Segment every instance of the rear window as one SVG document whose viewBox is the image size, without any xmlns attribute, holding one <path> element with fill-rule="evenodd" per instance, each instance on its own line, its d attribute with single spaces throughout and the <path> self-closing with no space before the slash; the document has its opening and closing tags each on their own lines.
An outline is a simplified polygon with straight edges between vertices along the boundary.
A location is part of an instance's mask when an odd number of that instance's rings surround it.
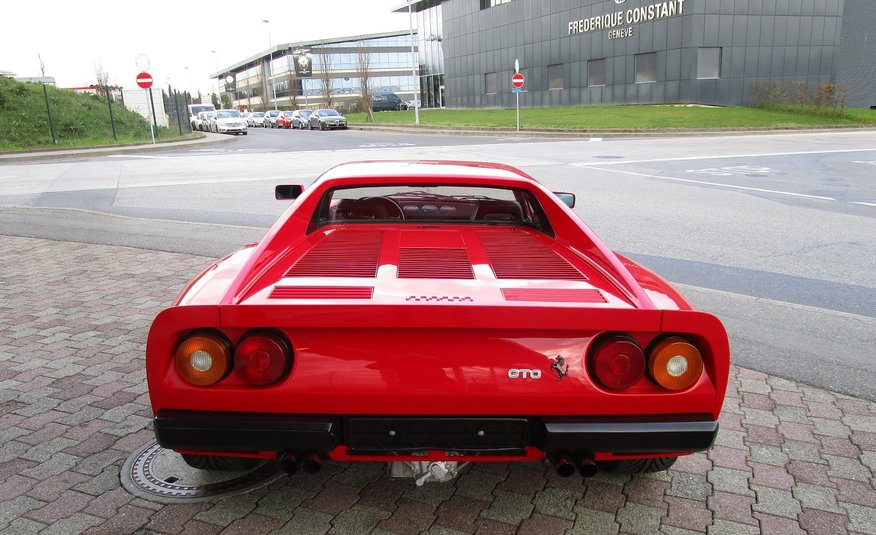
<svg viewBox="0 0 876 535">
<path fill-rule="evenodd" d="M 191 109 L 191 114 L 193 115 L 197 115 L 201 112 L 206 111 L 213 111 L 216 109 L 211 105 L 201 105 L 199 106 L 192 106 Z"/>
<path fill-rule="evenodd" d="M 542 209 L 530 192 L 525 190 L 490 187 L 442 185 L 402 185 L 394 186 L 338 188 L 327 191 L 321 201 L 315 223 L 319 225 L 350 222 L 361 223 L 371 222 L 500 225 L 530 226 L 545 231 L 547 223 Z"/>
</svg>

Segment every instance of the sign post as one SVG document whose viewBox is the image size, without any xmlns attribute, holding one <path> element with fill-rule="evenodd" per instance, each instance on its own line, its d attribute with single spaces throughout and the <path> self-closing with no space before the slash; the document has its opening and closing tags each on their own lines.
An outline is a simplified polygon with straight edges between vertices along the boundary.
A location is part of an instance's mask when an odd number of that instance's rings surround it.
<svg viewBox="0 0 876 535">
<path fill-rule="evenodd" d="M 154 123 L 156 119 L 154 111 L 154 102 L 152 99 L 152 93 L 151 88 L 153 84 L 153 77 L 148 72 L 142 71 L 136 77 L 136 82 L 139 87 L 144 89 L 148 89 L 149 91 L 151 105 L 150 112 L 150 129 L 152 140 L 152 144 L 155 144 L 155 140 Z"/>
<path fill-rule="evenodd" d="M 517 132 L 521 131 L 520 130 L 519 99 L 519 95 L 525 83 L 525 78 L 519 71 L 519 61 L 515 58 L 515 73 L 512 77 L 512 90 L 515 94 L 516 100 L 516 114 Z"/>
</svg>

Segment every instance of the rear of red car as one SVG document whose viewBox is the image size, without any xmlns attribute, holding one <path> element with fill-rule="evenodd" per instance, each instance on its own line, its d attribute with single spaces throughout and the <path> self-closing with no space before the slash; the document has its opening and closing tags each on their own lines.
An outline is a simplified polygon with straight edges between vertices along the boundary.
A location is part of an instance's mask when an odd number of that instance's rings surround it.
<svg viewBox="0 0 876 535">
<path fill-rule="evenodd" d="M 638 302 L 610 272 L 575 249 L 531 230 L 485 227 L 409 229 L 391 225 L 350 226 L 325 229 L 263 268 L 262 280 L 233 303 L 202 305 L 214 285 L 224 285 L 239 266 L 219 264 L 191 287 L 179 305 L 163 312 L 155 321 L 148 342 L 149 379 L 157 437 L 163 446 L 185 452 L 275 458 L 289 454 L 347 460 L 536 460 L 546 457 L 585 463 L 617 459 L 672 456 L 708 448 L 714 439 L 728 373 L 729 352 L 723 327 L 713 316 L 692 310 L 656 276 L 638 268 L 650 295 L 662 298 L 663 308 Z"/>
</svg>

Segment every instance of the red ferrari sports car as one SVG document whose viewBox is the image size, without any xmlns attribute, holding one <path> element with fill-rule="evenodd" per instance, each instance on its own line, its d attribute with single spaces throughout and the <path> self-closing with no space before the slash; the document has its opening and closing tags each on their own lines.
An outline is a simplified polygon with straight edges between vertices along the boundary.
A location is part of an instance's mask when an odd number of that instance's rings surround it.
<svg viewBox="0 0 876 535">
<path fill-rule="evenodd" d="M 727 334 L 718 318 L 696 310 L 660 276 L 610 250 L 573 212 L 574 194 L 550 192 L 529 175 L 509 166 L 485 163 L 420 161 L 416 162 L 357 162 L 334 167 L 308 187 L 278 185 L 275 196 L 293 203 L 262 240 L 219 260 L 195 278 L 154 322 L 148 337 L 146 364 L 156 437 L 161 446 L 181 452 L 190 465 L 207 469 L 245 469 L 266 458 L 278 461 L 285 470 L 318 471 L 323 460 L 388 462 L 392 475 L 415 477 L 417 482 L 451 480 L 466 462 L 550 461 L 561 475 L 594 475 L 598 469 L 649 472 L 668 468 L 678 456 L 711 447 L 730 372 Z"/>
</svg>

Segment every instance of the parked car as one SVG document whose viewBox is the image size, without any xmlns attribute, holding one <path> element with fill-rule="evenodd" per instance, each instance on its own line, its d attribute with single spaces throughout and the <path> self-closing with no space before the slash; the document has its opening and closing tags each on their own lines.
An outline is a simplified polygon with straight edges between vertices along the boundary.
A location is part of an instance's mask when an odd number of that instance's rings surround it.
<svg viewBox="0 0 876 535">
<path fill-rule="evenodd" d="M 190 122 L 192 130 L 199 130 L 200 122 L 197 121 L 198 113 L 205 111 L 215 111 L 215 107 L 210 104 L 190 104 L 188 108 L 190 115 Z"/>
<path fill-rule="evenodd" d="M 215 115 L 216 111 L 203 111 L 198 113 L 198 117 L 196 120 L 198 130 L 205 132 L 211 131 L 211 120 Z"/>
<path fill-rule="evenodd" d="M 263 127 L 268 128 L 275 128 L 277 119 L 282 111 L 279 110 L 266 111 L 263 117 Z"/>
<path fill-rule="evenodd" d="M 247 117 L 247 122 L 248 126 L 257 127 L 264 127 L 264 112 L 252 112 L 252 114 Z"/>
<path fill-rule="evenodd" d="M 399 96 L 394 93 L 375 93 L 372 97 L 372 111 L 390 111 L 407 110 L 408 106 Z"/>
<path fill-rule="evenodd" d="M 282 111 L 278 116 L 276 120 L 276 124 L 277 128 L 286 128 L 288 129 L 292 128 L 293 122 L 293 111 Z"/>
<path fill-rule="evenodd" d="M 301 109 L 293 111 L 292 122 L 292 128 L 298 128 L 303 130 L 306 126 L 309 118 L 313 111 L 309 109 Z"/>
<path fill-rule="evenodd" d="M 211 130 L 216 133 L 230 133 L 247 135 L 247 123 L 237 110 L 228 109 L 226 110 L 219 110 L 215 112 L 215 118 L 211 122 Z"/>
<path fill-rule="evenodd" d="M 340 128 L 343 129 L 347 129 L 347 119 L 341 115 L 334 109 L 319 109 L 311 114 L 308 120 L 308 128 L 312 130 L 317 127 L 321 130 Z"/>
<path fill-rule="evenodd" d="M 727 334 L 718 318 L 696 310 L 677 290 L 653 272 L 610 250 L 573 212 L 574 194 L 553 193 L 524 172 L 502 164 L 398 161 L 346 163 L 331 169 L 306 188 L 284 184 L 275 189 L 277 199 L 296 199 L 259 243 L 249 245 L 209 266 L 153 321 L 146 345 L 146 373 L 156 438 L 162 447 L 179 451 L 191 466 L 212 469 L 246 469 L 263 459 L 277 460 L 287 472 L 319 470 L 324 460 L 387 462 L 392 475 L 415 477 L 417 483 L 453 480 L 462 462 L 550 462 L 561 476 L 593 476 L 598 470 L 640 472 L 666 470 L 679 455 L 708 449 L 716 436 L 729 375 L 730 356 Z"/>
</svg>

